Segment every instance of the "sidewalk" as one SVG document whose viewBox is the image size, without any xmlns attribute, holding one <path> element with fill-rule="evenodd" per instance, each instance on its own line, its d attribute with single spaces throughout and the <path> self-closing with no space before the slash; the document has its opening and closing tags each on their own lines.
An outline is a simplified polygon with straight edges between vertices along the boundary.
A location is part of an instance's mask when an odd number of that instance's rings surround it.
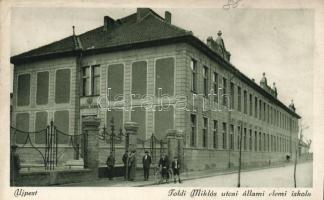
<svg viewBox="0 0 324 200">
<path fill-rule="evenodd" d="M 137 187 L 152 186 L 157 185 L 157 181 L 153 175 L 150 176 L 149 181 L 144 181 L 143 178 L 143 174 L 141 173 L 137 173 L 137 176 L 135 181 L 125 181 L 123 177 L 117 177 L 113 179 L 115 180 L 110 180 L 107 178 L 102 178 L 95 181 L 84 182 L 80 183 L 76 183 L 61 185 L 62 186 L 85 186 L 102 187 L 106 186 L 115 187 Z M 225 175 L 227 174 L 238 173 L 238 169 L 225 169 L 220 170 L 206 170 L 202 171 L 182 172 L 181 177 L 182 181 L 190 180 L 194 179 L 205 178 L 215 176 Z M 240 170 L 243 172 L 258 170 L 274 168 L 283 167 L 295 164 L 292 162 L 288 162 L 290 163 L 278 163 L 274 165 L 269 166 L 257 167 L 252 167 Z M 173 179 L 170 179 L 169 182 L 170 186 L 180 186 L 182 185 L 178 183 L 176 185 L 173 183 Z"/>
</svg>

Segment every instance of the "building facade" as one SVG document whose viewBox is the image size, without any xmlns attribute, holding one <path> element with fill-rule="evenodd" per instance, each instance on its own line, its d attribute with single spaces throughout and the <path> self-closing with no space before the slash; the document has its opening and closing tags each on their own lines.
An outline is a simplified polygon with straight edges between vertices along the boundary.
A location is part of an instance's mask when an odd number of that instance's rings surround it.
<svg viewBox="0 0 324 200">
<path fill-rule="evenodd" d="M 196 170 L 214 168 L 237 167 L 240 136 L 242 136 L 242 161 L 244 165 L 258 165 L 284 161 L 287 155 L 294 156 L 298 132 L 298 116 L 292 104 L 288 107 L 277 98 L 277 89 L 269 86 L 265 74 L 259 84 L 247 77 L 230 63 L 231 54 L 226 50 L 221 31 L 215 40 L 210 36 L 205 44 L 191 33 L 171 24 L 171 13 L 165 12 L 164 19 L 149 8 L 139 8 L 136 13 L 117 20 L 105 16 L 103 26 L 79 35 L 73 35 L 45 46 L 12 57 L 11 61 L 14 65 L 14 74 L 12 126 L 24 131 L 35 131 L 43 129 L 53 120 L 60 131 L 72 135 L 82 132 L 82 118 L 89 115 L 98 116 L 101 120 L 100 128 L 109 127 L 112 116 L 117 130 L 127 121 L 135 121 L 139 124 L 138 138 L 145 140 L 153 134 L 160 139 L 164 138 L 168 129 L 176 129 L 183 132 L 185 138 L 184 157 L 186 170 Z M 62 160 L 73 159 L 73 151 L 65 140 L 61 139 L 59 143 L 66 146 L 60 154 Z M 107 145 L 101 142 L 100 160 L 104 164 L 107 154 Z M 43 144 L 43 136 L 35 134 L 32 139 L 38 146 Z M 13 139 L 18 145 L 26 139 L 23 135 Z M 118 147 L 120 156 L 124 150 L 122 142 Z M 33 152 L 24 151 L 27 157 Z"/>
</svg>

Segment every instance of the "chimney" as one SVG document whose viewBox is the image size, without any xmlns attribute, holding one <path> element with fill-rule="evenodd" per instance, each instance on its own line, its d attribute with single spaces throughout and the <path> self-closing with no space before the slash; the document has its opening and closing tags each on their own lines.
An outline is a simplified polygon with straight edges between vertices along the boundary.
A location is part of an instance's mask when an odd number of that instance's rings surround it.
<svg viewBox="0 0 324 200">
<path fill-rule="evenodd" d="M 148 8 L 137 8 L 137 21 L 141 20 L 141 19 L 147 15 L 150 11 L 150 9 Z"/>
<path fill-rule="evenodd" d="M 209 48 L 213 49 L 213 45 L 214 41 L 212 37 L 213 36 L 209 36 L 207 39 L 207 43 L 208 47 L 211 47 Z"/>
<path fill-rule="evenodd" d="M 115 20 L 108 16 L 105 16 L 104 19 L 104 25 L 103 30 L 106 31 L 114 26 L 115 22 Z"/>
<path fill-rule="evenodd" d="M 171 18 L 172 16 L 170 12 L 169 11 L 165 11 L 165 21 L 167 24 L 171 24 Z"/>
</svg>

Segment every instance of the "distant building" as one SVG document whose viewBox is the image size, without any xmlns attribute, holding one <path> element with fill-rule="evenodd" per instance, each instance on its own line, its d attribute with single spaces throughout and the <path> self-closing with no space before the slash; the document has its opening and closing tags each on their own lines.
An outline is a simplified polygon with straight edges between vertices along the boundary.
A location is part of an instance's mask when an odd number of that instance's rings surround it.
<svg viewBox="0 0 324 200">
<path fill-rule="evenodd" d="M 207 40 L 207 44 L 200 40 L 192 33 L 172 24 L 170 12 L 165 12 L 164 18 L 147 8 L 138 8 L 136 13 L 120 19 L 114 19 L 105 15 L 102 26 L 79 35 L 73 35 L 52 43 L 12 57 L 10 62 L 14 64 L 13 112 L 12 125 L 20 130 L 31 131 L 43 129 L 52 120 L 61 131 L 71 134 L 76 134 L 82 131 L 81 120 L 84 116 L 95 115 L 101 118 L 101 128 L 110 126 L 110 118 L 114 116 L 116 128 L 122 127 L 125 121 L 136 121 L 139 125 L 139 138 L 148 139 L 153 132 L 157 138 L 164 138 L 168 129 L 179 129 L 185 134 L 185 147 L 184 151 L 185 165 L 188 170 L 205 169 L 213 167 L 220 168 L 237 165 L 240 133 L 242 133 L 243 164 L 254 165 L 285 160 L 287 154 L 294 156 L 297 139 L 299 115 L 292 109 L 283 104 L 277 97 L 277 88 L 268 86 L 265 74 L 259 85 L 238 70 L 230 61 L 231 55 L 225 47 L 222 33 L 219 32 L 215 41 L 211 36 Z M 98 108 L 97 102 L 104 104 L 103 97 L 108 96 L 108 88 L 111 88 L 108 99 L 115 103 L 117 99 L 121 102 L 112 106 L 110 111 Z M 152 109 L 146 111 L 143 107 L 143 101 L 148 101 L 143 95 L 152 96 Z M 136 94 L 132 100 L 133 112 L 128 109 L 122 111 L 113 109 L 119 107 L 129 107 L 131 94 Z M 100 153 L 101 163 L 106 157 L 107 151 Z M 36 136 L 32 139 L 41 145 L 41 139 Z M 18 145 L 25 138 L 15 138 Z M 182 110 L 185 98 L 185 109 Z M 68 154 L 61 159 L 69 158 Z M 113 99 L 119 94 L 119 98 Z M 169 99 L 163 96 L 168 95 Z"/>
</svg>

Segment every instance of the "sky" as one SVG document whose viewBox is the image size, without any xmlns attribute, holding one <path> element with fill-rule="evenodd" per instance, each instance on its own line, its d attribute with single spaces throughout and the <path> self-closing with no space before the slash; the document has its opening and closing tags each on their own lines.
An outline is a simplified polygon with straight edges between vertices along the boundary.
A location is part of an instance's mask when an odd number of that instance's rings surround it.
<svg viewBox="0 0 324 200">
<path fill-rule="evenodd" d="M 231 63 L 248 77 L 253 78 L 259 83 L 263 72 L 265 72 L 270 86 L 275 81 L 278 91 L 278 98 L 287 106 L 293 98 L 298 114 L 302 116 L 302 124 L 310 127 L 304 133 L 304 137 L 312 140 L 313 106 L 313 71 L 314 41 L 314 14 L 312 10 L 302 9 L 229 9 L 201 8 L 197 9 L 189 8 L 176 9 L 170 8 L 151 8 L 163 17 L 166 10 L 172 12 L 172 24 L 191 31 L 200 39 L 205 42 L 208 36 L 217 37 L 217 32 L 221 29 L 226 48 L 231 54 Z M 114 8 L 32 8 L 21 7 L 13 8 L 11 18 L 11 55 L 15 55 L 72 35 L 72 28 L 74 24 L 76 35 L 103 25 L 103 17 L 107 15 L 115 19 L 123 17 L 136 12 L 136 8 L 132 9 Z"/>
</svg>

